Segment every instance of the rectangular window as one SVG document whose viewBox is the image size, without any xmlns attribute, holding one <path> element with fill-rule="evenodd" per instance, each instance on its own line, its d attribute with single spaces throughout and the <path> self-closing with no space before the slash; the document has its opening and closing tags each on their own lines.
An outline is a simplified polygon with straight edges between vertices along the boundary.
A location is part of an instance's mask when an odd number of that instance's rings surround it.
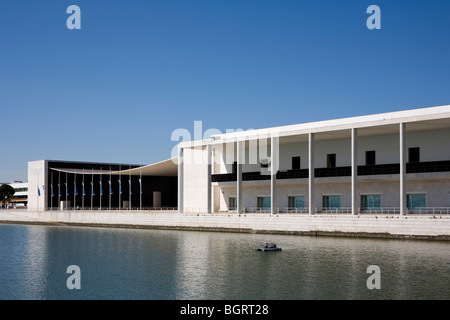
<svg viewBox="0 0 450 320">
<path fill-rule="evenodd" d="M 413 147 L 408 149 L 408 162 L 413 163 L 421 162 L 420 161 L 420 148 L 418 147 Z"/>
<path fill-rule="evenodd" d="M 336 166 L 336 154 L 327 154 L 327 168 L 335 168 Z"/>
<path fill-rule="evenodd" d="M 258 208 L 261 209 L 270 209 L 271 205 L 271 198 L 269 197 L 258 197 Z"/>
<path fill-rule="evenodd" d="M 362 196 L 361 202 L 363 209 L 380 208 L 381 208 L 381 196 L 379 195 L 362 195 L 361 198 Z"/>
<path fill-rule="evenodd" d="M 237 174 L 237 161 L 234 161 L 232 165 L 232 174 Z"/>
<path fill-rule="evenodd" d="M 296 157 L 292 157 L 292 170 L 299 170 L 300 168 L 300 156 L 294 156 Z"/>
<path fill-rule="evenodd" d="M 340 195 L 326 195 L 328 196 L 323 196 L 323 208 L 340 208 Z"/>
<path fill-rule="evenodd" d="M 424 194 L 408 194 L 407 197 L 407 208 L 409 209 L 413 209 L 422 208 L 426 207 L 426 195 Z"/>
<path fill-rule="evenodd" d="M 290 196 L 288 200 L 289 200 L 289 207 L 292 208 L 304 208 L 304 196 Z"/>
<path fill-rule="evenodd" d="M 236 210 L 237 206 L 237 198 L 235 197 L 229 197 L 229 210 Z"/>
<path fill-rule="evenodd" d="M 365 165 L 374 165 L 376 164 L 375 151 L 366 151 L 365 156 Z"/>
</svg>

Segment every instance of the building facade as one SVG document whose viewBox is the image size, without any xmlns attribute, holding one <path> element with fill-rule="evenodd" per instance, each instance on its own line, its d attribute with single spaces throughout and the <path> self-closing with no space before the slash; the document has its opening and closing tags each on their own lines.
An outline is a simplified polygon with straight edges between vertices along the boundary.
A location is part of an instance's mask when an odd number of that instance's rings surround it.
<svg viewBox="0 0 450 320">
<path fill-rule="evenodd" d="M 450 203 L 450 106 L 435 107 L 269 128 L 215 135 L 210 139 L 179 143 L 178 186 L 178 207 L 180 212 L 260 212 L 342 213 L 358 214 L 363 213 L 449 213 Z"/>
</svg>

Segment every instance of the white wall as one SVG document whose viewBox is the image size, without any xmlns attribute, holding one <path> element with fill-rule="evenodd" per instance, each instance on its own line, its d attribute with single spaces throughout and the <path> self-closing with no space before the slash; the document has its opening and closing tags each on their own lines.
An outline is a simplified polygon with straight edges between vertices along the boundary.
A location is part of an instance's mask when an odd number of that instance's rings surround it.
<svg viewBox="0 0 450 320">
<path fill-rule="evenodd" d="M 44 193 L 43 186 L 45 186 L 45 193 L 48 193 L 48 178 L 46 174 L 47 172 L 47 160 L 36 161 L 28 162 L 28 210 L 37 211 L 43 211 L 47 209 L 47 202 L 45 201 L 46 197 Z M 38 196 L 38 186 L 40 191 L 40 196 Z"/>
</svg>

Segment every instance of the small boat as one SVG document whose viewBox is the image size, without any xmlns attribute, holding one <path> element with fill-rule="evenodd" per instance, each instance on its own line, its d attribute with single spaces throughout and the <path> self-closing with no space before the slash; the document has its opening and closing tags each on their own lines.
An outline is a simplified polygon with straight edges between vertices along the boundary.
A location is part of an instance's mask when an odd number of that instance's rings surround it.
<svg viewBox="0 0 450 320">
<path fill-rule="evenodd" d="M 264 244 L 260 246 L 257 250 L 258 251 L 280 251 L 283 250 L 275 245 L 277 244 L 271 243 L 264 243 Z"/>
</svg>

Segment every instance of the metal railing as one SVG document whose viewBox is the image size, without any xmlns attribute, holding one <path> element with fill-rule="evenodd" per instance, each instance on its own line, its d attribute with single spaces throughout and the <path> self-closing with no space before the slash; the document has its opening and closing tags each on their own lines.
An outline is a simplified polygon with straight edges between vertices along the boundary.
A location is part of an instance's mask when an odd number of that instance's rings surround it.
<svg viewBox="0 0 450 320">
<path fill-rule="evenodd" d="M 93 211 L 112 212 L 112 213 L 120 211 L 138 212 L 142 211 L 151 212 L 160 212 L 164 211 L 175 212 L 179 209 L 176 207 L 143 207 L 121 208 L 115 207 L 110 209 L 108 208 L 93 207 L 92 209 L 89 207 L 81 208 L 67 207 L 62 210 L 56 207 L 46 209 L 49 211 L 77 211 L 86 212 Z M 407 214 L 427 214 L 431 215 L 450 214 L 450 207 L 421 207 L 419 208 L 407 209 Z M 378 208 L 358 208 L 358 214 L 400 214 L 400 207 L 380 207 Z M 313 209 L 315 214 L 352 214 L 352 209 L 349 207 L 326 207 L 321 209 L 317 208 Z M 280 208 L 276 207 L 276 212 L 281 214 L 286 213 L 305 214 L 309 214 L 309 207 L 284 207 Z M 271 208 L 249 207 L 242 208 L 242 213 L 271 213 Z M 205 213 L 203 209 L 199 208 L 186 208 L 184 212 L 187 213 Z M 235 207 L 225 211 L 219 211 L 222 213 L 235 213 L 236 211 Z"/>
<path fill-rule="evenodd" d="M 121 208 L 115 207 L 110 208 L 106 207 L 94 207 L 91 209 L 92 208 L 87 206 L 83 208 L 81 207 L 66 207 L 62 210 L 58 207 L 49 208 L 46 210 L 51 211 L 84 211 L 82 212 L 89 211 L 109 211 L 113 212 L 122 211 L 130 211 L 134 212 L 139 211 L 176 211 L 178 207 L 141 207 L 143 208 L 137 207 L 128 208 L 130 207 Z"/>
<path fill-rule="evenodd" d="M 357 213 L 360 214 L 391 214 L 400 215 L 400 207 L 381 207 L 379 208 L 358 208 Z M 424 207 L 422 208 L 407 209 L 407 214 L 450 214 L 450 207 Z M 332 207 L 325 208 L 327 207 L 319 209 L 317 208 L 314 209 L 314 214 L 352 214 L 352 210 L 351 207 Z M 301 208 L 291 207 L 284 207 L 282 208 L 276 208 L 276 212 L 281 214 L 286 213 L 305 214 L 309 214 L 309 208 L 305 207 Z M 242 213 L 271 213 L 271 208 L 248 207 L 242 208 Z M 236 212 L 236 209 L 231 209 L 223 212 L 231 213 Z"/>
<path fill-rule="evenodd" d="M 424 207 L 422 208 L 418 208 L 410 209 L 409 208 L 408 213 L 413 214 L 450 214 L 450 207 Z"/>
</svg>

